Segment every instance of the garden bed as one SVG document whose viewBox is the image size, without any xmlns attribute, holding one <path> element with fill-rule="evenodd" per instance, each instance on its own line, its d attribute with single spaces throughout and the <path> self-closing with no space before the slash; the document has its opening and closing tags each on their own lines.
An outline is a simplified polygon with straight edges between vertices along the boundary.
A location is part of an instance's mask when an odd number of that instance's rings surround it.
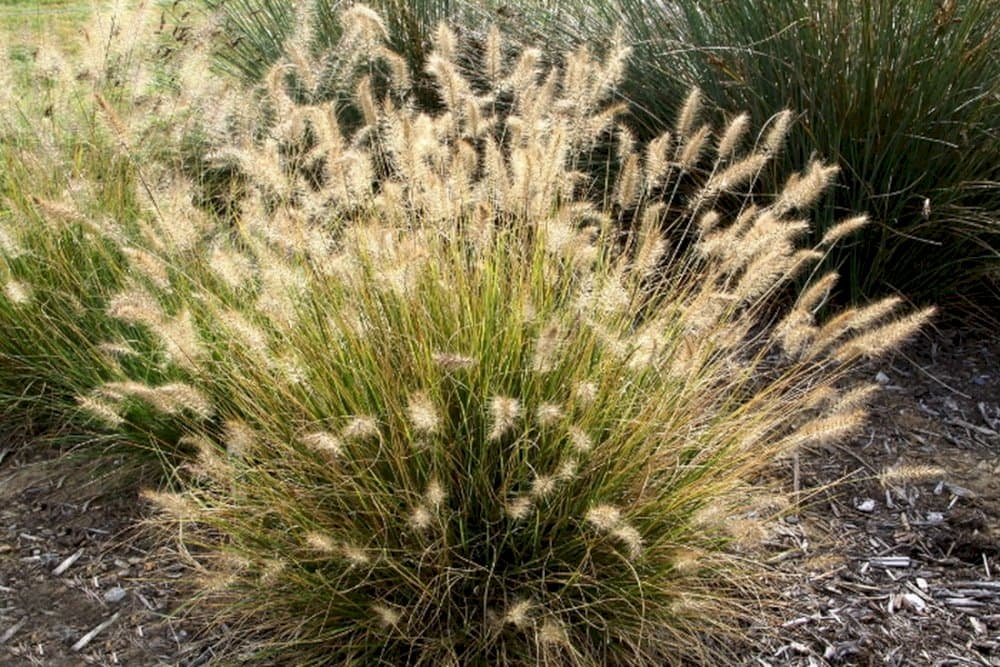
<svg viewBox="0 0 1000 667">
<path fill-rule="evenodd" d="M 804 452 L 800 460 L 801 507 L 774 523 L 763 548 L 783 582 L 779 628 L 755 628 L 761 639 L 760 650 L 747 657 L 747 665 L 1000 665 L 1000 381 L 1000 343 L 993 337 L 946 332 L 913 344 L 892 362 L 865 369 L 884 385 L 866 432 L 848 444 Z M 54 459 L 47 452 L 6 443 L 0 446 L 0 519 L 0 662 L 6 665 L 200 665 L 224 654 L 224 631 L 200 629 L 168 615 L 182 602 L 183 565 L 162 536 L 137 526 L 148 512 L 137 496 L 142 482 L 117 474 L 114 456 L 84 463 L 70 454 Z M 786 489 L 794 487 L 794 462 L 787 461 L 773 471 Z M 908 467 L 911 479 L 886 479 L 883 471 Z"/>
</svg>

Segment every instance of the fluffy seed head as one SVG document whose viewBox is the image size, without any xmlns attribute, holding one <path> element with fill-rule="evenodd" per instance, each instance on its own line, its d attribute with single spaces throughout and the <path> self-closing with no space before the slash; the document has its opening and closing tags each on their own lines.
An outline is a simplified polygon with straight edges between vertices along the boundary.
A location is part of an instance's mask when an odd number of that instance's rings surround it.
<svg viewBox="0 0 1000 667">
<path fill-rule="evenodd" d="M 774 118 L 770 129 L 762 142 L 761 147 L 764 153 L 770 155 L 774 155 L 779 150 L 785 139 L 792 120 L 792 112 L 786 109 L 777 114 Z"/>
<path fill-rule="evenodd" d="M 243 422 L 238 420 L 228 420 L 225 425 L 226 433 L 225 441 L 227 450 L 230 454 L 239 458 L 245 457 L 255 446 L 258 436 L 250 426 Z"/>
<path fill-rule="evenodd" d="M 190 499 L 180 493 L 164 492 L 153 490 L 142 490 L 141 497 L 151 503 L 159 510 L 167 514 L 174 519 L 180 520 L 193 519 L 197 518 L 198 514 L 197 508 Z"/>
<path fill-rule="evenodd" d="M 746 113 L 742 113 L 737 116 L 728 124 L 719 141 L 717 149 L 717 154 L 719 158 L 726 159 L 731 157 L 735 152 L 741 139 L 746 133 L 749 123 L 749 115 Z"/>
<path fill-rule="evenodd" d="M 561 463 L 557 471 L 556 476 L 560 481 L 568 481 L 574 479 L 577 475 L 579 468 L 579 464 L 577 460 L 572 458 Z"/>
<path fill-rule="evenodd" d="M 108 308 L 108 315 L 132 324 L 142 324 L 151 327 L 155 327 L 165 319 L 162 309 L 159 304 L 147 291 L 131 291 L 117 295 L 111 299 Z"/>
<path fill-rule="evenodd" d="M 575 385 L 573 389 L 573 394 L 578 404 L 585 407 L 591 405 L 596 399 L 598 392 L 598 388 L 596 384 L 592 382 L 580 382 Z"/>
<path fill-rule="evenodd" d="M 473 367 L 477 364 L 474 358 L 462 355 L 450 353 L 443 353 L 439 352 L 433 354 L 433 359 L 435 363 L 445 371 L 450 371 L 465 370 Z"/>
<path fill-rule="evenodd" d="M 25 283 L 15 280 L 11 280 L 6 283 L 4 287 L 4 295 L 8 301 L 15 305 L 27 305 L 31 300 L 31 290 Z"/>
<path fill-rule="evenodd" d="M 568 431 L 571 446 L 579 453 L 587 453 L 593 448 L 593 441 L 587 432 L 578 426 L 571 426 Z"/>
<path fill-rule="evenodd" d="M 384 604 L 373 604 L 371 609 L 380 625 L 385 628 L 397 626 L 401 619 L 401 613 L 399 610 Z"/>
<path fill-rule="evenodd" d="M 528 600 L 523 599 L 514 602 L 511 606 L 507 608 L 503 616 L 503 622 L 509 624 L 514 625 L 516 628 L 521 629 L 528 627 L 531 621 L 531 611 L 533 607 L 532 603 Z"/>
<path fill-rule="evenodd" d="M 502 437 L 514 427 L 520 414 L 520 401 L 515 398 L 500 396 L 495 396 L 490 399 L 490 404 L 489 408 L 492 420 L 492 426 L 489 435 L 489 440 L 497 440 Z"/>
<path fill-rule="evenodd" d="M 433 403 L 426 392 L 420 391 L 410 396 L 407 408 L 407 415 L 415 431 L 422 434 L 432 434 L 438 431 L 440 427 L 440 419 Z"/>
<path fill-rule="evenodd" d="M 569 644 L 569 640 L 566 631 L 565 626 L 559 621 L 548 617 L 541 625 L 538 631 L 537 636 L 540 643 L 545 644 L 565 646 Z"/>
<path fill-rule="evenodd" d="M 555 491 L 557 478 L 547 475 L 538 475 L 532 480 L 531 495 L 534 499 L 541 499 L 546 497 Z"/>
<path fill-rule="evenodd" d="M 913 336 L 929 321 L 936 311 L 932 308 L 927 308 L 884 325 L 848 340 L 833 352 L 833 356 L 837 361 L 845 362 L 857 357 L 865 357 L 872 358 L 897 347 L 905 340 Z"/>
<path fill-rule="evenodd" d="M 355 416 L 350 419 L 343 429 L 342 436 L 347 439 L 354 440 L 366 440 L 378 437 L 379 433 L 378 426 L 376 420 L 369 416 Z"/>
<path fill-rule="evenodd" d="M 678 166 L 685 171 L 689 171 L 696 165 L 707 142 L 710 134 L 710 126 L 704 125 L 693 134 L 683 144 L 677 160 Z"/>
<path fill-rule="evenodd" d="M 81 410 L 91 415 L 110 427 L 115 428 L 123 424 L 124 420 L 112 404 L 106 401 L 96 398 L 88 396 L 84 396 L 77 399 L 77 404 Z"/>
<path fill-rule="evenodd" d="M 301 439 L 302 444 L 320 453 L 333 458 L 341 456 L 343 452 L 343 442 L 335 435 L 326 431 L 316 431 L 303 436 Z"/>
<path fill-rule="evenodd" d="M 824 235 L 821 241 L 821 245 L 831 245 L 861 229 L 868 225 L 871 219 L 866 215 L 858 215 L 839 222 L 828 230 Z"/>
<path fill-rule="evenodd" d="M 442 486 L 438 480 L 432 479 L 428 484 L 424 495 L 426 503 L 431 507 L 436 508 L 440 507 L 444 502 L 446 498 L 445 492 Z"/>
<path fill-rule="evenodd" d="M 939 466 L 919 465 L 898 465 L 883 470 L 879 476 L 879 481 L 884 485 L 889 485 L 895 483 L 901 483 L 923 481 L 944 478 L 947 474 L 947 470 Z"/>
<path fill-rule="evenodd" d="M 422 505 L 419 505 L 414 508 L 409 520 L 409 524 L 419 530 L 427 529 L 431 524 L 433 520 L 433 516 L 429 510 Z"/>
<path fill-rule="evenodd" d="M 342 555 L 352 567 L 358 567 L 366 565 L 370 563 L 371 559 L 367 552 L 363 549 L 354 545 L 349 544 L 345 544 L 340 547 L 340 551 Z"/>
<path fill-rule="evenodd" d="M 536 410 L 536 418 L 540 425 L 545 426 L 550 426 L 559 422 L 564 417 L 564 411 L 558 404 L 550 403 L 541 403 Z"/>
<path fill-rule="evenodd" d="M 307 533 L 304 539 L 305 543 L 312 549 L 324 554 L 331 554 L 337 552 L 337 544 L 332 538 L 322 533 L 316 531 Z"/>
<path fill-rule="evenodd" d="M 507 503 L 506 510 L 509 517 L 515 520 L 520 520 L 528 516 L 532 509 L 532 502 L 530 497 L 526 496 L 518 496 Z"/>
<path fill-rule="evenodd" d="M 613 536 L 624 544 L 628 550 L 631 558 L 636 558 L 641 554 L 642 550 L 643 542 L 639 531 L 632 526 L 625 524 L 620 524 L 614 528 L 611 532 Z"/>
<path fill-rule="evenodd" d="M 586 515 L 586 520 L 596 528 L 602 531 L 609 532 L 618 527 L 621 522 L 621 514 L 619 510 L 613 506 L 607 504 L 603 504 L 594 507 L 589 510 Z"/>
<path fill-rule="evenodd" d="M 701 108 L 701 91 L 697 88 L 692 88 L 687 97 L 678 116 L 676 131 L 677 136 L 683 141 L 688 138 L 694 126 Z"/>
</svg>

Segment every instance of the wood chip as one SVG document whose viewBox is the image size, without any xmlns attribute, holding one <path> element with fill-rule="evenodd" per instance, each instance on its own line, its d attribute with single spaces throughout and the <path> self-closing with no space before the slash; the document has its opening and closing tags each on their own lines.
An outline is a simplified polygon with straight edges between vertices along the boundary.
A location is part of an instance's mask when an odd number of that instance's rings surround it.
<svg viewBox="0 0 1000 667">
<path fill-rule="evenodd" d="M 120 615 L 120 612 L 115 612 L 111 617 L 97 626 L 78 640 L 70 649 L 74 652 L 78 652 L 87 646 L 95 637 L 114 623 Z"/>
<path fill-rule="evenodd" d="M 65 559 L 51 572 L 55 576 L 60 576 L 80 558 L 85 550 L 81 548 Z"/>
<path fill-rule="evenodd" d="M 873 558 L 869 561 L 873 566 L 885 568 L 908 568 L 911 564 L 911 560 L 909 557 L 901 556 L 897 557 L 893 556 L 887 557 L 877 557 Z"/>
<path fill-rule="evenodd" d="M 0 645 L 2 645 L 10 639 L 24 626 L 27 621 L 27 617 L 25 617 L 5 631 L 0 637 Z"/>
</svg>

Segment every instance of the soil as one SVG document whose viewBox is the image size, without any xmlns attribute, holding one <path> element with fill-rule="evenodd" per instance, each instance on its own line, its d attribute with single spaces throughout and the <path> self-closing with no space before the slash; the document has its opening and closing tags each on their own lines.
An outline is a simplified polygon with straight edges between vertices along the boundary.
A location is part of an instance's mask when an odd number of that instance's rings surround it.
<svg viewBox="0 0 1000 667">
<path fill-rule="evenodd" d="M 745 665 L 975 665 L 1000 666 L 1000 339 L 985 334 L 969 338 L 941 332 L 932 340 L 922 340 L 891 361 L 862 370 L 884 385 L 866 432 L 848 444 L 802 452 L 798 461 L 783 461 L 774 471 L 788 490 L 799 489 L 799 504 L 777 521 L 764 547 L 770 564 L 783 582 L 779 621 L 755 628 L 760 648 L 746 659 Z M 0 441 L 0 665 L 29 665 L 180 665 L 191 667 L 212 662 L 212 635 L 168 615 L 183 601 L 178 588 L 185 570 L 176 555 L 150 531 L 139 528 L 147 510 L 137 495 L 142 482 L 122 477 L 113 458 L 85 461 L 71 455 L 53 458 L 47 451 Z"/>
<path fill-rule="evenodd" d="M 1000 665 L 1000 338 L 988 336 L 966 339 L 954 332 L 913 346 L 891 363 L 867 368 L 868 376 L 884 384 L 865 433 L 846 445 L 803 452 L 800 459 L 801 510 L 785 517 L 770 545 L 773 563 L 786 578 L 783 618 L 774 636 L 764 639 L 764 650 L 746 663 L 757 665 Z M 794 462 L 786 463 L 785 479 L 794 480 Z M 892 475 L 910 468 L 911 478 Z"/>
<path fill-rule="evenodd" d="M 141 481 L 122 470 L 116 458 L 84 459 L 69 453 L 53 458 L 51 449 L 18 447 L 0 442 L 0 665 L 7 667 L 101 665 L 195 665 L 198 646 L 190 634 L 167 614 L 181 602 L 169 581 L 182 576 L 183 568 L 166 546 L 159 544 L 153 533 L 140 527 L 145 511 L 137 496 Z"/>
</svg>

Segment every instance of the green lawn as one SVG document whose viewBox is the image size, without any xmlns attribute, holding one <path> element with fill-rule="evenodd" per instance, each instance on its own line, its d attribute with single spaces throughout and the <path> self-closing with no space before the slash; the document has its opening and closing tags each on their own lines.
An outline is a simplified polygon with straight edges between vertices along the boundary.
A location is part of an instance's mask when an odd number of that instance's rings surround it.
<svg viewBox="0 0 1000 667">
<path fill-rule="evenodd" d="M 0 32 L 5 33 L 5 40 L 12 55 L 23 50 L 26 45 L 44 46 L 48 44 L 63 44 L 77 33 L 81 24 L 91 12 L 91 2 L 60 0 L 0 0 Z"/>
</svg>

